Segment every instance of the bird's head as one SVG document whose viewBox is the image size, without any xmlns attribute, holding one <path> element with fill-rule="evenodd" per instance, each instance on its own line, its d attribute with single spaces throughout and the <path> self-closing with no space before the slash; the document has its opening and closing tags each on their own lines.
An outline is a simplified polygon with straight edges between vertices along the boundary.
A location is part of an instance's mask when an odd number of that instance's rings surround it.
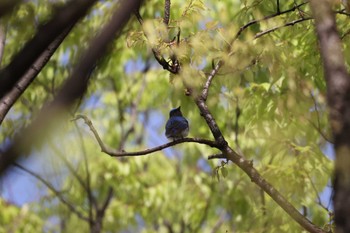
<svg viewBox="0 0 350 233">
<path fill-rule="evenodd" d="M 181 106 L 177 107 L 179 108 L 175 108 L 170 111 L 169 115 L 170 117 L 177 116 L 182 116 L 182 113 L 180 109 Z"/>
</svg>

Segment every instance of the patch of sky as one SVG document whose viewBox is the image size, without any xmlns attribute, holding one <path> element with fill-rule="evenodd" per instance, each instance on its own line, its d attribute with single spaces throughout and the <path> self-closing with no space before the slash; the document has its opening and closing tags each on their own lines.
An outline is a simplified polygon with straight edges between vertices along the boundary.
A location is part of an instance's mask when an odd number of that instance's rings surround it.
<svg viewBox="0 0 350 233">
<path fill-rule="evenodd" d="M 208 160 L 204 158 L 199 158 L 201 159 L 198 159 L 197 163 L 197 167 L 201 169 L 203 171 L 207 173 L 212 173 L 212 169 L 209 163 L 208 164 Z"/>
<path fill-rule="evenodd" d="M 71 51 L 70 49 L 66 49 L 63 53 L 60 54 L 59 59 L 59 63 L 64 66 L 67 66 L 68 65 L 70 61 L 70 57 Z"/>
<path fill-rule="evenodd" d="M 1 197 L 11 203 L 16 205 L 21 206 L 26 203 L 30 203 L 35 201 L 39 201 L 41 196 L 46 195 L 46 188 L 37 188 L 38 180 L 32 176 L 18 168 L 13 167 L 8 170 L 2 178 L 1 183 Z M 42 169 L 45 165 L 45 162 L 43 161 L 41 156 L 37 154 L 34 154 L 28 157 L 23 157 L 17 162 L 28 169 L 32 171 L 42 171 Z"/>
</svg>

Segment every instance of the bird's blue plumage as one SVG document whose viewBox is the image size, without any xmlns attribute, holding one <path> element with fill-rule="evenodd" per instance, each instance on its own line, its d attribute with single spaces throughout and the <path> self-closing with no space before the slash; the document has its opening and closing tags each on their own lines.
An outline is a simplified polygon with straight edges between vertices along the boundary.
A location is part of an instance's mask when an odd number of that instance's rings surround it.
<svg viewBox="0 0 350 233">
<path fill-rule="evenodd" d="M 183 117 L 179 107 L 170 111 L 170 116 L 166 124 L 165 129 L 165 134 L 168 139 L 176 140 L 177 139 L 183 138 L 187 136 L 189 131 L 189 125 L 187 119 Z"/>
</svg>

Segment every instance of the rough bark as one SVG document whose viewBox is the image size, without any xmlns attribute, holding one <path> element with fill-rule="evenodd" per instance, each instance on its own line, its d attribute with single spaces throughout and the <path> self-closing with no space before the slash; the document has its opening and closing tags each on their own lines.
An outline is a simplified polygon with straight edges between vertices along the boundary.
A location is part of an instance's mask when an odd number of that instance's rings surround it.
<svg viewBox="0 0 350 233">
<path fill-rule="evenodd" d="M 40 27 L 40 28 L 33 38 L 27 42 L 20 52 L 16 54 L 8 65 L 4 69 L 0 70 L 0 99 L 15 86 L 18 81 L 45 50 L 65 29 L 74 24 L 87 13 L 88 10 L 97 0 L 75 0 L 68 3 L 57 12 L 50 21 Z"/>
<path fill-rule="evenodd" d="M 8 112 L 14 104 L 22 94 L 37 76 L 47 63 L 64 39 L 69 32 L 72 27 L 71 26 L 65 30 L 62 34 L 58 36 L 32 65 L 29 69 L 20 79 L 17 83 L 4 97 L 0 99 L 0 126 Z M 1 43 L 0 45 L 0 56 L 1 54 Z M 0 29 L 1 31 L 1 24 Z"/>
<path fill-rule="evenodd" d="M 342 51 L 341 41 L 337 31 L 335 17 L 331 9 L 331 5 L 330 1 L 324 0 L 311 0 L 310 2 L 315 20 L 315 24 L 317 32 L 323 65 L 324 73 L 327 86 L 327 98 L 329 109 L 329 115 L 334 141 L 334 145 L 336 156 L 335 163 L 334 184 L 334 194 L 333 199 L 335 215 L 336 233 L 345 233 L 350 232 L 350 77 L 346 69 L 345 62 Z"/>
</svg>

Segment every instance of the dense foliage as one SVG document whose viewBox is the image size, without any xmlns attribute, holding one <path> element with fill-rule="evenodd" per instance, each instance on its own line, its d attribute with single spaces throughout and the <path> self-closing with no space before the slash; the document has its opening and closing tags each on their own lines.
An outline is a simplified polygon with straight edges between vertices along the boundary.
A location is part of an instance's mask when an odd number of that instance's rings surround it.
<svg viewBox="0 0 350 233">
<path fill-rule="evenodd" d="M 92 229 L 90 220 L 97 216 L 96 206 L 104 211 L 102 232 L 303 232 L 302 228 L 236 166 L 223 160 L 208 160 L 207 156 L 218 153 L 216 149 L 194 143 L 183 143 L 162 151 L 139 157 L 113 158 L 103 153 L 89 128 L 80 120 L 73 120 L 78 113 L 88 116 L 105 144 L 116 149 L 135 151 L 166 143 L 164 128 L 170 109 L 181 105 L 181 110 L 190 123 L 190 137 L 212 139 L 211 132 L 192 99 L 187 92 L 190 87 L 193 96 L 198 95 L 213 67 L 220 61 L 224 64 L 215 76 L 210 87 L 207 104 L 228 143 L 252 162 L 261 175 L 270 183 L 313 223 L 326 231 L 331 229 L 332 217 L 328 204 L 320 201 L 321 192 L 329 185 L 332 169 L 332 161 L 324 152 L 332 142 L 328 126 L 325 94 L 326 90 L 313 22 L 308 3 L 300 1 L 250 0 L 243 1 L 177 0 L 171 2 L 169 26 L 163 23 L 164 1 L 153 0 L 144 2 L 140 11 L 143 21 L 142 26 L 134 15 L 125 28 L 120 38 L 114 41 L 105 57 L 99 61 L 92 75 L 88 91 L 69 119 L 61 123 L 41 147 L 37 147 L 32 153 L 44 165 L 34 173 L 51 184 L 32 188 L 46 189 L 40 199 L 21 208 L 1 203 L 0 220 L 0 233 L 12 229 L 16 232 L 74 232 L 78 227 L 83 233 Z M 99 1 L 85 18 L 75 26 L 46 66 L 13 107 L 1 125 L 0 141 L 5 148 L 8 141 L 34 118 L 43 105 L 53 97 L 69 74 L 92 37 L 96 35 L 116 7 L 114 1 Z M 1 66 L 4 67 L 36 31 L 40 24 L 48 20 L 56 7 L 65 2 L 39 0 L 22 3 L 0 22 L 7 27 L 5 51 Z M 181 73 L 173 74 L 161 67 L 155 58 L 152 49 L 156 50 L 166 58 L 176 55 L 181 65 Z M 347 24 L 348 16 L 338 5 L 337 21 L 343 41 L 345 56 L 349 57 Z M 22 171 L 32 166 L 24 159 L 21 166 L 8 171 L 31 175 Z M 23 221 L 16 229 L 10 228 L 20 214 L 29 228 L 23 229 Z"/>
</svg>

